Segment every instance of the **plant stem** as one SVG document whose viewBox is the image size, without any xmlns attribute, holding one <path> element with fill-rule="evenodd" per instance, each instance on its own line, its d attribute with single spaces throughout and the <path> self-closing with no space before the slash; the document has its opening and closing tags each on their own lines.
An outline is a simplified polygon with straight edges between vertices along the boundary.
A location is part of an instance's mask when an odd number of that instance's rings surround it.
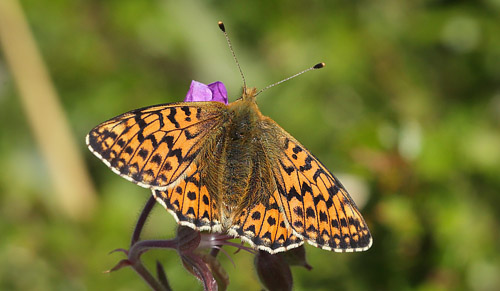
<svg viewBox="0 0 500 291">
<path fill-rule="evenodd" d="M 136 273 L 140 275 L 147 284 L 154 290 L 162 290 L 169 291 L 163 285 L 154 278 L 142 264 L 140 260 L 139 260 L 135 262 L 130 266 L 136 271 Z"/>
<path fill-rule="evenodd" d="M 140 239 L 140 235 L 149 215 L 151 212 L 155 204 L 155 198 L 151 195 L 143 209 L 139 217 L 137 222 L 132 236 L 130 245 L 131 247 Z"/>
</svg>

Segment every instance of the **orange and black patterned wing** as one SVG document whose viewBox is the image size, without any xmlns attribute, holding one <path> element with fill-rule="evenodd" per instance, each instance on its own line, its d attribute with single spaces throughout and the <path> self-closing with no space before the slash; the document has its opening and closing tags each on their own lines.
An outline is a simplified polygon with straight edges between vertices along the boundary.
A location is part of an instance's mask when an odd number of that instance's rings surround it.
<svg viewBox="0 0 500 291">
<path fill-rule="evenodd" d="M 116 117 L 97 126 L 87 135 L 87 144 L 90 150 L 117 174 L 143 187 L 161 190 L 165 190 L 167 186 L 176 181 L 189 167 L 200 151 L 205 140 L 212 130 L 220 127 L 225 122 L 223 113 L 227 110 L 227 106 L 218 102 L 190 102 L 188 103 L 175 103 L 155 106 L 134 110 Z"/>
<path fill-rule="evenodd" d="M 279 159 L 279 163 L 275 168 L 275 177 L 278 193 L 276 199 L 295 234 L 312 245 L 328 250 L 342 252 L 363 251 L 369 249 L 372 243 L 372 238 L 367 225 L 351 197 L 339 181 L 330 173 L 328 169 L 297 141 L 290 135 L 283 130 L 283 136 L 279 138 L 283 154 Z"/>
<path fill-rule="evenodd" d="M 215 197 L 208 192 L 207 186 L 204 182 L 202 172 L 194 162 L 185 173 L 185 176 L 179 182 L 163 191 L 157 190 L 153 190 L 153 195 L 159 203 L 163 205 L 175 218 L 178 223 L 200 231 L 213 231 L 217 232 L 221 230 L 220 218 L 217 209 L 218 202 L 215 201 Z"/>
<path fill-rule="evenodd" d="M 233 225 L 228 231 L 229 235 L 237 236 L 255 248 L 266 251 L 272 254 L 294 248 L 303 244 L 303 240 L 296 236 L 288 225 L 283 213 L 279 209 L 279 204 L 275 197 L 279 197 L 278 192 L 269 198 L 271 199 L 266 203 L 259 203 L 253 206 L 248 209 L 244 209 L 240 216 L 233 221 Z"/>
</svg>

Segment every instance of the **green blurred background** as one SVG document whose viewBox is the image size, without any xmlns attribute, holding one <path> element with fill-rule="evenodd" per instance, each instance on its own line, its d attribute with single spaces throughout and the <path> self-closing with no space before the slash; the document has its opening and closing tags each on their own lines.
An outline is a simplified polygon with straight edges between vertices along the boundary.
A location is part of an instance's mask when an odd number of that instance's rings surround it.
<svg viewBox="0 0 500 291">
<path fill-rule="evenodd" d="M 323 60 L 327 68 L 309 73 L 259 95 L 259 108 L 304 144 L 341 179 L 358 204 L 374 236 L 374 246 L 365 253 L 339 254 L 307 246 L 308 260 L 315 269 L 293 268 L 295 290 L 499 290 L 500 282 L 500 1 L 394 1 L 238 1 L 20 0 L 21 5 L 59 97 L 77 152 L 84 160 L 85 168 L 78 164 L 63 174 L 73 177 L 90 172 L 89 189 L 78 187 L 64 193 L 73 204 L 85 206 L 84 214 L 67 208 L 58 195 L 44 155 L 30 126 L 17 86 L 25 75 L 13 75 L 5 52 L 0 53 L 0 290 L 147 290 L 145 283 L 130 269 L 102 274 L 125 256 L 107 252 L 128 245 L 137 216 L 151 193 L 115 175 L 86 149 L 84 137 L 92 127 L 114 116 L 139 107 L 183 100 L 192 79 L 207 83 L 219 80 L 227 85 L 231 101 L 239 97 L 242 81 L 216 21 L 223 19 L 249 85 L 261 88 Z M 219 258 L 231 277 L 230 290 L 257 290 L 261 288 L 252 267 L 253 257 L 243 252 L 233 255 L 236 268 L 223 255 Z M 174 290 L 201 289 L 195 279 L 184 270 L 174 251 L 152 251 L 143 257 L 149 266 L 158 258 L 164 265 Z M 144 234 L 146 238 L 172 238 L 176 222 L 158 204 Z M 50 148 L 58 150 L 59 140 L 54 140 Z"/>
</svg>

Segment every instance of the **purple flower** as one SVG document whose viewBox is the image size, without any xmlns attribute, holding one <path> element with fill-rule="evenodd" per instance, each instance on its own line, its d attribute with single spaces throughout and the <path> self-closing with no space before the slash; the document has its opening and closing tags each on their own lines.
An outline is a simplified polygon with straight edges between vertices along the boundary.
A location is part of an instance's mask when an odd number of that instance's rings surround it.
<svg viewBox="0 0 500 291">
<path fill-rule="evenodd" d="M 228 104 L 227 91 L 223 83 L 219 81 L 206 85 L 202 83 L 193 80 L 191 83 L 190 88 L 183 102 L 213 101 L 215 101 L 223 103 L 227 105 Z"/>
</svg>

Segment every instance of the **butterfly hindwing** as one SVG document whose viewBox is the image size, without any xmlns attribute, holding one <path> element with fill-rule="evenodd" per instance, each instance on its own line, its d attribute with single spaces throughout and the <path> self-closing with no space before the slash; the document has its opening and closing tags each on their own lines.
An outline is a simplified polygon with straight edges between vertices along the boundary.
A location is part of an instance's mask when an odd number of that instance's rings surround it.
<svg viewBox="0 0 500 291">
<path fill-rule="evenodd" d="M 184 177 L 180 181 L 169 187 L 165 191 L 153 190 L 153 195 L 158 202 L 171 212 L 179 223 L 201 231 L 205 230 L 212 231 L 220 231 L 220 218 L 217 209 L 217 204 L 212 195 L 209 194 L 207 187 L 202 180 L 202 175 L 197 165 L 193 163 L 186 172 Z"/>
<path fill-rule="evenodd" d="M 272 195 L 268 203 L 262 202 L 252 206 L 248 209 L 244 210 L 234 223 L 228 233 L 239 237 L 258 249 L 264 250 L 271 253 L 281 252 L 302 245 L 303 241 L 293 234 L 292 230 L 288 226 L 283 214 L 279 209 L 278 202 L 274 197 L 277 195 Z"/>
<path fill-rule="evenodd" d="M 275 170 L 275 178 L 278 191 L 277 199 L 289 224 L 296 234 L 311 244 L 324 249 L 342 252 L 367 250 L 371 245 L 372 241 L 370 233 L 366 224 L 354 202 L 342 185 L 317 159 L 289 134 L 283 131 L 284 134 L 279 141 L 283 147 L 281 156 Z"/>
<path fill-rule="evenodd" d="M 144 187 L 162 190 L 166 189 L 166 186 L 176 181 L 188 168 L 196 157 L 211 130 L 224 122 L 222 113 L 226 110 L 227 106 L 218 102 L 191 102 L 189 103 L 177 103 L 154 106 L 136 110 L 123 114 L 101 124 L 92 130 L 87 137 L 87 143 L 90 150 L 115 172 L 125 178 Z"/>
</svg>

